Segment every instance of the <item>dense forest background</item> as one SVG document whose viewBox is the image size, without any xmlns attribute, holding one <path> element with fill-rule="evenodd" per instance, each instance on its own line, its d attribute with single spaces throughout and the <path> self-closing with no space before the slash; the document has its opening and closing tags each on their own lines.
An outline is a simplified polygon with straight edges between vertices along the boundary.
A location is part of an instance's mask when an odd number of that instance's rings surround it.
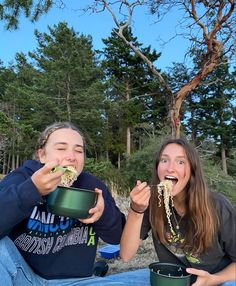
<svg viewBox="0 0 236 286">
<path fill-rule="evenodd" d="M 0 60 L 0 172 L 3 176 L 18 167 L 25 160 L 31 158 L 38 135 L 47 125 L 57 121 L 71 121 L 77 125 L 86 136 L 86 169 L 104 180 L 113 191 L 127 195 L 137 179 L 150 181 L 155 154 L 164 139 L 171 136 L 171 132 L 167 117 L 169 100 L 163 88 L 141 59 L 125 45 L 114 31 L 104 40 L 105 48 L 100 51 L 94 50 L 91 37 L 78 33 L 65 22 L 61 22 L 48 29 L 48 33 L 35 32 L 37 43 L 37 49 L 30 52 L 27 56 L 20 52 L 16 54 L 14 63 L 6 67 Z M 181 136 L 185 136 L 198 150 L 210 189 L 222 192 L 236 205 L 236 151 L 235 80 L 236 71 L 225 55 L 220 65 L 204 79 L 199 87 L 189 93 L 184 102 L 181 111 Z M 177 90 L 192 77 L 192 73 L 198 69 L 200 54 L 192 50 L 193 65 L 191 71 L 182 63 L 175 63 L 165 72 L 159 71 L 173 91 Z M 145 47 L 133 36 L 131 28 L 127 28 L 125 32 L 127 38 L 153 62 L 158 62 L 160 54 L 149 46 Z"/>
</svg>

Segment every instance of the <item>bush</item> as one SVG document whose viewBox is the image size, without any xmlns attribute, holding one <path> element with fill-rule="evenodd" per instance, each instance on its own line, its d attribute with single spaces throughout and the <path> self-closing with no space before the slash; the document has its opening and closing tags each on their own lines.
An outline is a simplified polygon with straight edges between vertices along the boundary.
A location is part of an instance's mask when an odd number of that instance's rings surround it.
<svg viewBox="0 0 236 286">
<path fill-rule="evenodd" d="M 97 161 L 93 159 L 87 157 L 84 170 L 96 176 L 101 180 L 109 187 L 112 192 L 118 194 L 122 195 L 126 195 L 127 194 L 127 190 L 128 188 L 127 183 L 123 178 L 119 170 L 115 168 L 109 160 L 105 160 L 105 159 Z"/>
<path fill-rule="evenodd" d="M 206 179 L 210 190 L 223 193 L 231 202 L 234 206 L 235 208 L 236 206 L 236 194 L 235 190 L 236 180 L 234 177 L 227 175 L 223 172 L 219 165 L 215 164 L 212 160 L 211 161 L 210 159 L 202 161 L 202 163 L 204 174 Z"/>
</svg>

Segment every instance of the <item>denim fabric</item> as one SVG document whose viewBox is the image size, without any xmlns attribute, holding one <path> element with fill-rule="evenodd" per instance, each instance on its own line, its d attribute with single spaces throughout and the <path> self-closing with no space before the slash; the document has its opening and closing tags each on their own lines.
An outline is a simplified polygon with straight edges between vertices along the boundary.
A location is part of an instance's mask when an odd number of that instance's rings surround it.
<svg viewBox="0 0 236 286">
<path fill-rule="evenodd" d="M 0 240 L 0 286 L 67 286 L 72 285 L 70 286 L 80 285 L 80 281 L 90 280 L 93 279 L 92 277 L 88 278 L 76 279 L 45 280 L 33 272 L 33 271 L 25 261 L 21 255 L 12 241 L 7 237 Z M 83 285 L 88 285 L 87 283 Z"/>
<path fill-rule="evenodd" d="M 226 282 L 220 285 L 223 286 L 236 286 L 236 281 L 229 281 L 227 282 Z"/>
<path fill-rule="evenodd" d="M 71 279 L 64 279 L 46 280 L 35 274 L 32 270 L 27 264 L 21 255 L 18 251 L 13 242 L 7 237 L 0 240 L 0 286 L 105 286 L 127 286 L 131 285 L 140 286 L 150 286 L 149 277 L 149 269 L 142 269 L 110 275 L 103 277 L 92 277 L 79 279 L 75 278 Z M 236 281 L 232 281 L 230 282 L 225 282 L 220 286 L 236 286 Z"/>
<path fill-rule="evenodd" d="M 12 241 L 7 237 L 0 240 L 0 283 L 1 286 L 25 285 L 26 286 L 39 285 L 39 277 L 33 273 L 33 272 L 24 260 L 20 254 Z"/>
</svg>

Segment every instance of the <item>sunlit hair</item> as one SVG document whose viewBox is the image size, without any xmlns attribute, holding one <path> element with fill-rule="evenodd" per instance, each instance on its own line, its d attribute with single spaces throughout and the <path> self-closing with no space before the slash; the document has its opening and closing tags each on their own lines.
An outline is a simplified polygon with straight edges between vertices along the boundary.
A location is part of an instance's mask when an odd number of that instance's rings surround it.
<svg viewBox="0 0 236 286">
<path fill-rule="evenodd" d="M 71 129 L 76 131 L 81 135 L 83 142 L 83 147 L 85 151 L 85 141 L 84 137 L 82 133 L 73 123 L 69 122 L 56 122 L 46 127 L 44 131 L 42 131 L 38 139 L 35 149 L 34 157 L 35 159 L 39 159 L 38 156 L 38 150 L 44 148 L 51 134 L 57 130 L 62 129 Z"/>
<path fill-rule="evenodd" d="M 152 176 L 152 185 L 157 185 L 160 181 L 157 174 L 157 168 L 164 150 L 167 145 L 172 144 L 180 145 L 185 151 L 190 167 L 190 179 L 186 187 L 186 195 L 185 200 L 187 212 L 187 221 L 186 230 L 184 238 L 184 248 L 185 250 L 194 254 L 204 252 L 212 246 L 214 237 L 217 232 L 219 223 L 217 215 L 209 192 L 206 185 L 203 175 L 198 154 L 197 154 L 196 149 L 183 138 L 178 139 L 169 139 L 162 145 L 158 153 L 157 153 Z M 167 225 L 167 221 L 164 208 L 162 202 L 161 207 L 158 207 L 158 192 L 152 187 L 150 203 L 150 219 L 152 227 L 154 233 L 158 234 L 159 238 L 162 243 L 167 243 L 167 239 L 165 236 L 165 226 Z"/>
</svg>

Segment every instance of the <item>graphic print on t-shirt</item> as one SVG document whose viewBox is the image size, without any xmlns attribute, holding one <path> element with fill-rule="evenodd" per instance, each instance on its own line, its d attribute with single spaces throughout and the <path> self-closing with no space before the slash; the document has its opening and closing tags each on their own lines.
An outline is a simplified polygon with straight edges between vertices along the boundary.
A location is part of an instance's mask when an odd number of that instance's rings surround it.
<svg viewBox="0 0 236 286">
<path fill-rule="evenodd" d="M 28 222 L 27 231 L 14 240 L 15 245 L 23 251 L 40 255 L 43 255 L 51 253 L 55 253 L 59 251 L 63 248 L 71 245 L 84 244 L 87 246 L 95 246 L 95 233 L 92 227 L 87 225 L 82 224 L 79 220 L 72 218 L 67 217 L 59 216 L 41 210 L 36 206 L 35 206 Z"/>
<path fill-rule="evenodd" d="M 175 233 L 177 234 L 173 236 L 170 232 L 166 232 L 166 236 L 168 240 L 169 244 L 168 242 L 165 246 L 169 249 L 170 253 L 171 252 L 176 256 L 180 258 L 182 257 L 186 257 L 187 260 L 191 263 L 197 264 L 201 263 L 200 257 L 196 254 L 195 255 L 189 252 L 185 251 L 184 252 L 183 246 L 184 242 L 184 238 L 183 238 L 181 233 L 179 232 Z"/>
</svg>

